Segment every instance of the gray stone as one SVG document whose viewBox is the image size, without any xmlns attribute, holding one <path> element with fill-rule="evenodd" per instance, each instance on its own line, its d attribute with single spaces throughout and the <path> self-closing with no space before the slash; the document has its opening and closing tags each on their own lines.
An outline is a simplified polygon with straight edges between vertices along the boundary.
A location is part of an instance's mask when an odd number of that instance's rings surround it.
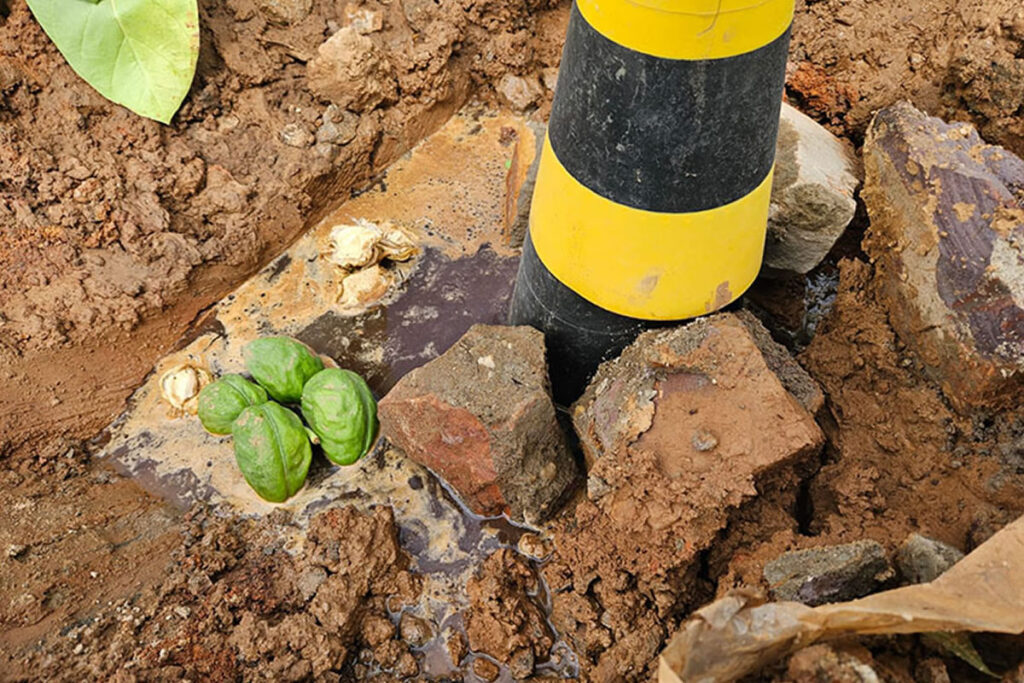
<svg viewBox="0 0 1024 683">
<path fill-rule="evenodd" d="M 926 583 L 935 579 L 964 557 L 961 551 L 947 544 L 915 533 L 911 535 L 906 539 L 897 552 L 896 561 L 897 566 L 903 579 L 910 583 Z"/>
<path fill-rule="evenodd" d="M 331 103 L 324 111 L 322 124 L 317 130 L 315 138 L 318 143 L 328 143 L 338 145 L 343 145 L 354 139 L 358 129 L 359 117 L 355 114 L 339 108 Z"/>
<path fill-rule="evenodd" d="M 843 545 L 828 546 L 785 553 L 764 566 L 764 579 L 769 585 L 772 595 L 776 600 L 800 602 L 812 606 L 855 599 L 874 592 L 893 575 L 893 570 L 881 545 L 874 541 L 866 540 Z"/>
<path fill-rule="evenodd" d="M 855 193 L 860 183 L 859 165 L 852 146 L 788 104 L 784 104 L 781 114 L 764 262 L 769 268 L 797 273 L 806 273 L 820 263 L 852 220 L 856 209 Z"/>
<path fill-rule="evenodd" d="M 414 460 L 438 473 L 456 490 L 471 509 L 483 516 L 507 512 L 514 518 L 536 524 L 551 515 L 577 475 L 577 467 L 569 451 L 550 396 L 543 334 L 529 327 L 475 325 L 443 355 L 406 375 L 378 404 L 382 433 Z"/>
</svg>

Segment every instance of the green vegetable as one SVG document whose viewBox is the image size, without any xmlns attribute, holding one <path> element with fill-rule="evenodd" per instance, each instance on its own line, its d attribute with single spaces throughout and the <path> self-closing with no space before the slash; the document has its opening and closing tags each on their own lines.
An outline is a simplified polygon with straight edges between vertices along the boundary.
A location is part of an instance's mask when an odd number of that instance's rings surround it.
<svg viewBox="0 0 1024 683">
<path fill-rule="evenodd" d="M 328 459 L 339 465 L 350 465 L 369 452 L 377 433 L 377 414 L 376 403 L 365 381 L 358 375 L 348 370 L 329 368 L 315 375 L 307 382 L 303 391 L 301 406 L 302 413 L 311 428 L 320 438 L 320 445 Z"/>
<path fill-rule="evenodd" d="M 234 422 L 243 410 L 247 407 L 264 403 L 268 400 L 267 391 L 237 374 L 229 374 L 202 388 L 198 397 L 198 416 L 204 427 L 210 433 L 221 435 L 230 434 Z"/>
<path fill-rule="evenodd" d="M 304 385 L 310 378 L 323 369 L 323 362 L 303 344 L 289 337 L 266 337 L 249 342 L 242 351 L 247 369 L 257 382 L 266 389 L 272 398 L 283 403 L 298 403 L 301 399 Z"/>
<path fill-rule="evenodd" d="M 143 116 L 168 124 L 189 90 L 195 71 L 199 49 L 198 0 L 27 0 L 31 11 L 75 72 L 105 97 Z"/>
<path fill-rule="evenodd" d="M 312 456 L 311 446 L 302 421 L 293 411 L 272 402 L 246 407 L 235 422 L 232 430 L 237 463 L 248 483 L 260 497 L 271 502 L 282 502 L 296 493 L 304 484 Z"/>
</svg>

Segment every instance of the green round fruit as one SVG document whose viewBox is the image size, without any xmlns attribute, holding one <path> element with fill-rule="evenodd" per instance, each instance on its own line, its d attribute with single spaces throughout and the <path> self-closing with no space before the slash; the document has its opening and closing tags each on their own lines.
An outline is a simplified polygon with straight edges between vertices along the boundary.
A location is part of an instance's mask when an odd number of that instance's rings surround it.
<svg viewBox="0 0 1024 683">
<path fill-rule="evenodd" d="M 348 370 L 328 368 L 315 375 L 307 382 L 303 391 L 301 406 L 302 413 L 310 427 L 320 437 L 320 445 L 328 459 L 339 465 L 348 465 L 355 462 L 369 451 L 377 435 L 377 411 L 376 402 L 365 381 L 358 375 Z"/>
<path fill-rule="evenodd" d="M 267 402 L 268 398 L 267 393 L 263 388 L 247 380 L 239 374 L 228 374 L 202 388 L 198 397 L 198 416 L 205 429 L 211 433 L 221 435 L 230 434 L 234 422 L 245 408 Z"/>
<path fill-rule="evenodd" d="M 310 441 L 300 418 L 292 411 L 272 401 L 245 408 L 236 420 L 232 430 L 236 460 L 247 482 L 261 498 L 274 503 L 283 502 L 297 492 L 304 484 L 312 456 Z"/>
<path fill-rule="evenodd" d="M 287 337 L 267 337 L 253 340 L 243 348 L 243 355 L 246 367 L 255 380 L 276 400 L 282 403 L 296 403 L 300 401 L 304 384 L 314 375 L 323 369 L 323 364 L 320 358 L 301 342 Z"/>
</svg>

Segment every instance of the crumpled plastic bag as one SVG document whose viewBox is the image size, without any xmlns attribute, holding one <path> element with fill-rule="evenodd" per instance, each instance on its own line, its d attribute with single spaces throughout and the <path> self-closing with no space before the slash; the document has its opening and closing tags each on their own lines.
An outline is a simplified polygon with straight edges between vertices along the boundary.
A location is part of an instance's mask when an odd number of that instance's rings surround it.
<svg viewBox="0 0 1024 683">
<path fill-rule="evenodd" d="M 1024 632 L 1024 516 L 1004 528 L 934 581 L 882 592 L 854 601 L 810 607 L 794 602 L 765 603 L 753 593 L 736 591 L 696 611 L 664 649 L 659 660 L 659 683 L 722 683 L 734 681 L 812 643 L 855 634 L 900 634 L 942 631 L 983 631 L 1016 634 Z"/>
</svg>

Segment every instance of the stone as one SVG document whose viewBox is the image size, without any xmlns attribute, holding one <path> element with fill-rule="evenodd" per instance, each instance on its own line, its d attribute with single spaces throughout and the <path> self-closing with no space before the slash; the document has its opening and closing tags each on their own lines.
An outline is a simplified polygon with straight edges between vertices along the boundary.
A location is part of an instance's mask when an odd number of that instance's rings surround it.
<svg viewBox="0 0 1024 683">
<path fill-rule="evenodd" d="M 402 614 L 399 624 L 399 632 L 403 640 L 413 647 L 420 647 L 426 644 L 433 636 L 433 630 L 429 622 L 408 612 Z"/>
<path fill-rule="evenodd" d="M 1004 149 L 986 144 L 968 123 L 949 124 L 920 112 L 906 102 L 879 111 L 869 127 L 864 148 L 865 186 L 863 193 L 871 221 L 863 246 L 875 265 L 879 299 L 886 305 L 891 323 L 900 340 L 911 349 L 959 413 L 1014 406 L 1024 385 L 1024 161 Z"/>
<path fill-rule="evenodd" d="M 378 404 L 382 433 L 414 460 L 436 472 L 450 484 L 473 511 L 484 516 L 507 512 L 515 519 L 536 523 L 550 516 L 577 475 L 577 467 L 569 451 L 550 396 L 543 335 L 532 328 L 475 325 L 443 355 L 406 375 Z"/>
<path fill-rule="evenodd" d="M 359 117 L 351 112 L 340 109 L 332 103 L 325 110 L 322 118 L 322 122 L 315 134 L 315 138 L 318 143 L 328 143 L 334 145 L 343 145 L 355 138 L 358 129 Z"/>
<path fill-rule="evenodd" d="M 314 597 L 321 584 L 327 579 L 327 572 L 321 567 L 311 566 L 302 571 L 297 581 L 297 588 L 301 597 L 303 602 L 307 602 Z"/>
<path fill-rule="evenodd" d="M 315 138 L 313 134 L 300 124 L 294 123 L 289 123 L 282 128 L 279 135 L 282 142 L 286 145 L 297 148 L 305 148 L 313 145 Z"/>
<path fill-rule="evenodd" d="M 364 6 L 355 5 L 350 3 L 345 5 L 344 10 L 345 24 L 351 27 L 359 33 L 364 35 L 381 31 L 383 29 L 384 17 L 383 12 L 372 10 Z"/>
<path fill-rule="evenodd" d="M 951 679 L 946 666 L 942 660 L 936 657 L 931 657 L 919 661 L 915 667 L 914 678 L 917 683 L 951 683 Z"/>
<path fill-rule="evenodd" d="M 601 551 L 613 554 L 618 567 L 644 578 L 687 565 L 713 543 L 732 515 L 768 485 L 773 496 L 788 492 L 795 499 L 801 467 L 810 467 L 825 438 L 806 407 L 794 396 L 770 366 L 750 328 L 760 324 L 752 317 L 723 313 L 698 320 L 681 327 L 645 332 L 615 360 L 602 364 L 582 397 L 570 409 L 588 470 L 587 499 L 576 507 L 577 538 L 608 538 Z M 583 573 L 590 563 L 602 561 L 594 551 L 572 559 Z M 643 547 L 628 540 L 639 536 L 645 539 Z"/>
<path fill-rule="evenodd" d="M 310 87 L 314 93 L 339 107 L 357 113 L 371 110 L 382 103 L 394 101 L 397 97 L 397 82 L 392 65 L 374 41 L 350 25 L 339 30 L 317 48 L 317 54 L 307 65 L 307 76 Z"/>
<path fill-rule="evenodd" d="M 494 662 L 479 656 L 473 662 L 472 667 L 473 673 L 482 680 L 490 682 L 496 680 L 500 673 L 500 669 Z"/>
<path fill-rule="evenodd" d="M 884 550 L 880 544 L 871 540 L 863 540 L 849 544 L 814 548 L 787 552 L 765 565 L 763 574 L 774 599 L 782 601 L 797 601 L 812 606 L 855 599 L 874 592 L 894 574 Z"/>
<path fill-rule="evenodd" d="M 443 634 L 450 661 L 455 668 L 459 667 L 462 661 L 469 652 L 468 644 L 465 636 L 462 632 L 452 628 L 447 628 Z"/>
<path fill-rule="evenodd" d="M 925 583 L 936 579 L 965 556 L 961 551 L 947 544 L 915 533 L 910 535 L 899 548 L 896 555 L 896 564 L 903 579 L 910 583 Z"/>
<path fill-rule="evenodd" d="M 776 150 L 776 162 L 772 188 L 764 262 L 771 269 L 803 274 L 809 272 L 823 260 L 854 217 L 856 206 L 855 194 L 860 184 L 860 167 L 852 145 L 835 136 L 822 126 L 790 105 L 783 104 Z"/>
<path fill-rule="evenodd" d="M 775 341 L 769 332 L 756 317 L 749 311 L 742 310 L 734 313 L 738 320 L 743 323 L 769 368 L 776 376 L 788 392 L 812 415 L 818 415 L 825 403 L 824 393 L 819 385 L 803 368 L 783 345 Z"/>
<path fill-rule="evenodd" d="M 312 0 L 257 0 L 257 6 L 268 22 L 275 24 L 286 25 L 297 23 L 308 16 L 312 8 Z"/>
<path fill-rule="evenodd" d="M 878 683 L 882 680 L 871 665 L 871 654 L 865 651 L 862 658 L 851 653 L 835 649 L 832 645 L 818 644 L 800 650 L 791 657 L 786 672 L 785 680 L 791 683 L 817 683 L 822 680 L 832 683 Z"/>
<path fill-rule="evenodd" d="M 524 111 L 534 105 L 541 99 L 543 92 L 539 82 L 536 76 L 525 77 L 507 73 L 500 78 L 496 87 L 496 91 L 502 102 L 516 111 Z"/>
</svg>

